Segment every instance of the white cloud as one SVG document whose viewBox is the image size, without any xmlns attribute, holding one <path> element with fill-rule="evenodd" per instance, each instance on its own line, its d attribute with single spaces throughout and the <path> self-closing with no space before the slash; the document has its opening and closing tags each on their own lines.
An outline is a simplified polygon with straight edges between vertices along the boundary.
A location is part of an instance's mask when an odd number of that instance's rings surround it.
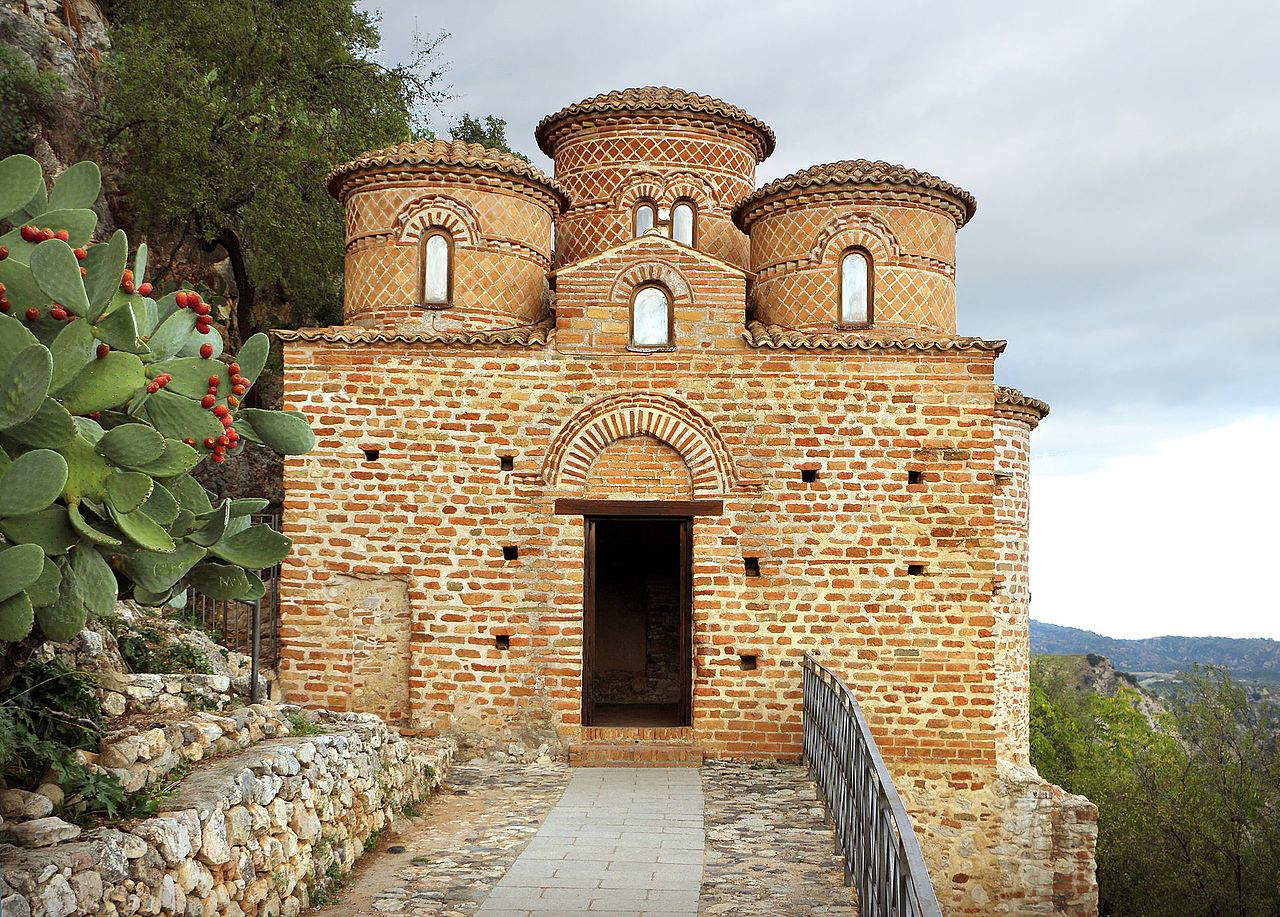
<svg viewBox="0 0 1280 917">
<path fill-rule="evenodd" d="M 1280 454 L 1280 414 L 1264 414 L 1154 444 L 1148 452 L 1116 455 L 1088 471 L 1039 475 L 1033 467 L 1032 514 L 1032 615 L 1038 619 L 1127 638 L 1174 634 L 1280 638 L 1280 593 L 1274 586 L 1274 572 L 1280 562 L 1280 484 L 1275 457 Z"/>
</svg>

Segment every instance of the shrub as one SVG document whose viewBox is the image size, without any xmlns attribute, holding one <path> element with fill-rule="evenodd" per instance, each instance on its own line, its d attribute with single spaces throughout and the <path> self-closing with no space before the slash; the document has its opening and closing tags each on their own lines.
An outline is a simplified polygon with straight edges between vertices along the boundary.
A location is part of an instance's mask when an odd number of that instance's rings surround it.
<svg viewBox="0 0 1280 917">
<path fill-rule="evenodd" d="M 40 118 L 52 109 L 64 84 L 57 74 L 39 72 L 32 62 L 13 45 L 0 42 L 0 109 L 6 113 L 0 121 L 0 155 L 23 151 L 30 146 Z"/>
<path fill-rule="evenodd" d="M 0 161 L 0 217 L 13 227 L 0 238 L 0 536 L 0 641 L 24 641 L 38 622 L 37 637 L 66 642 L 79 632 L 89 615 L 110 614 L 118 597 L 130 597 L 142 605 L 183 608 L 189 586 L 215 599 L 256 600 L 266 591 L 256 571 L 279 562 L 292 547 L 289 539 L 265 525 L 251 525 L 250 515 L 265 508 L 266 500 L 215 500 L 189 473 L 202 461 L 221 463 L 253 442 L 286 454 L 306 453 L 315 439 L 301 413 L 239 408 L 270 355 L 267 337 L 253 335 L 233 358 L 224 359 L 222 339 L 213 325 L 213 308 L 195 292 L 180 289 L 153 299 L 144 244 L 127 267 L 129 249 L 122 230 L 96 245 L 90 242 L 97 220 L 91 207 L 100 192 L 100 169 L 90 161 L 71 166 L 47 192 L 39 164 L 19 154 Z"/>
</svg>

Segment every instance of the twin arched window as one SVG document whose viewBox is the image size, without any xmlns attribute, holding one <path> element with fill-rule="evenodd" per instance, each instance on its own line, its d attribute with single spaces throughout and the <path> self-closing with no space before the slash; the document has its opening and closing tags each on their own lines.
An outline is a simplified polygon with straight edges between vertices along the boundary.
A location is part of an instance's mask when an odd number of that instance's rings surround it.
<svg viewBox="0 0 1280 917">
<path fill-rule="evenodd" d="M 631 327 L 630 340 L 632 348 L 643 349 L 666 349 L 673 346 L 673 312 L 670 294 L 665 287 L 655 283 L 646 283 L 638 286 L 633 294 L 631 312 Z"/>
<path fill-rule="evenodd" d="M 452 293 L 453 265 L 453 238 L 444 228 L 433 227 L 426 230 L 420 239 L 419 260 L 421 303 L 427 306 L 446 306 L 450 304 Z"/>
<path fill-rule="evenodd" d="M 862 326 L 870 324 L 872 320 L 873 275 L 870 254 L 863 249 L 851 248 L 843 252 L 840 261 L 838 324 L 842 326 Z"/>
<path fill-rule="evenodd" d="M 673 206 L 671 212 L 671 238 L 675 241 L 691 246 L 695 245 L 697 217 L 696 205 L 691 200 L 679 199 Z M 655 203 L 651 199 L 643 198 L 635 205 L 633 212 L 633 237 L 639 237 L 655 226 L 658 211 Z"/>
</svg>

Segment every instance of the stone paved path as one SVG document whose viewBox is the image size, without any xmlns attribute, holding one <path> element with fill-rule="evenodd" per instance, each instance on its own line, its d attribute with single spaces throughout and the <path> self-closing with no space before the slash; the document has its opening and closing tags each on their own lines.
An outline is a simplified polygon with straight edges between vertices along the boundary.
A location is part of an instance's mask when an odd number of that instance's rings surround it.
<svg viewBox="0 0 1280 917">
<path fill-rule="evenodd" d="M 527 848 L 482 904 L 478 913 L 506 917 L 536 914 L 696 915 L 704 857 L 703 798 L 699 772 L 692 768 L 575 768 L 568 787 Z"/>
<path fill-rule="evenodd" d="M 440 794 L 382 838 L 378 852 L 362 859 L 337 904 L 315 911 L 324 917 L 454 917 L 462 915 L 630 914 L 856 915 L 852 892 L 842 885 L 840 860 L 832 853 L 833 840 L 804 769 L 797 766 L 712 763 L 696 768 L 568 768 L 563 765 L 524 765 L 478 760 L 455 766 Z"/>
</svg>

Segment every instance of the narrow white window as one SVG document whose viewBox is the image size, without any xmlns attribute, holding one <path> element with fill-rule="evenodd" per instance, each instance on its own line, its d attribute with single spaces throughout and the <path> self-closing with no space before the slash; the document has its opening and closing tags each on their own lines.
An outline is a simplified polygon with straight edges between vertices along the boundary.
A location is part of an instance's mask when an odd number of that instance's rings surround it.
<svg viewBox="0 0 1280 917">
<path fill-rule="evenodd" d="M 695 211 L 693 206 L 686 202 L 680 202 L 675 205 L 672 211 L 672 237 L 674 241 L 690 246 L 694 245 L 694 237 Z"/>
<path fill-rule="evenodd" d="M 671 345 L 671 303 L 666 290 L 656 285 L 642 286 L 636 293 L 633 301 L 632 324 L 632 346 L 646 348 L 667 347 Z"/>
<path fill-rule="evenodd" d="M 653 228 L 655 219 L 655 209 L 653 205 L 648 203 L 642 203 L 636 207 L 634 219 L 634 235 L 638 237 L 648 230 Z"/>
<path fill-rule="evenodd" d="M 839 322 L 843 325 L 866 324 L 870 322 L 870 261 L 864 253 L 859 251 L 849 251 L 842 257 L 840 283 L 840 307 Z"/>
<path fill-rule="evenodd" d="M 448 303 L 450 290 L 451 254 L 449 240 L 443 232 L 435 232 L 427 236 L 421 247 L 423 304 L 439 305 Z"/>
</svg>

